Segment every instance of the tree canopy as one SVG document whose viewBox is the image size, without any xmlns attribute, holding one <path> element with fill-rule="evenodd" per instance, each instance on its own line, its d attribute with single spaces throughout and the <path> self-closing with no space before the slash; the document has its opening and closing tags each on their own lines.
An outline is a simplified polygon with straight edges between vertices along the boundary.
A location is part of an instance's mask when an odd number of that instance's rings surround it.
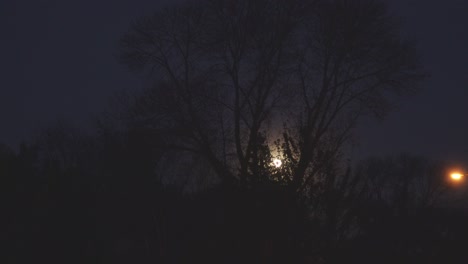
<svg viewBox="0 0 468 264">
<path fill-rule="evenodd" d="M 121 61 L 132 69 L 148 74 L 155 84 L 129 106 L 128 122 L 143 127 L 156 138 L 155 146 L 168 152 L 200 157 L 222 181 L 235 182 L 245 187 L 252 186 L 262 177 L 282 182 L 299 192 L 305 191 L 338 156 L 343 145 L 347 140 L 360 117 L 371 114 L 381 117 L 388 111 L 394 97 L 415 89 L 417 83 L 424 75 L 419 63 L 417 54 L 411 42 L 401 37 L 396 19 L 390 15 L 385 5 L 381 1 L 367 0 L 352 1 L 340 0 L 260 0 L 250 1 L 207 0 L 188 2 L 159 11 L 152 16 L 138 19 L 121 40 Z M 273 157 L 283 161 L 279 169 L 271 165 Z"/>
</svg>

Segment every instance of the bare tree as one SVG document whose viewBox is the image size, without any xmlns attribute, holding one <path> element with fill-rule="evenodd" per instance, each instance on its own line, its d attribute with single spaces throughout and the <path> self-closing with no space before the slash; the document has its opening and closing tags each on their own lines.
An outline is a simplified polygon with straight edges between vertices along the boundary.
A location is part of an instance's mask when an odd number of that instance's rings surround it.
<svg viewBox="0 0 468 264">
<path fill-rule="evenodd" d="M 322 176 L 327 164 L 337 159 L 341 149 L 361 116 L 372 113 L 382 117 L 390 104 L 393 95 L 409 91 L 422 76 L 415 51 L 411 43 L 401 38 L 394 18 L 389 15 L 384 4 L 373 0 L 348 1 L 342 0 L 296 0 L 292 1 L 264 0 L 247 1 L 207 0 L 173 7 L 137 21 L 122 39 L 122 61 L 132 69 L 150 73 L 156 84 L 130 107 L 131 120 L 147 127 L 159 138 L 157 147 L 203 157 L 217 176 L 224 180 L 235 181 L 246 187 L 252 184 L 272 157 L 279 157 L 283 162 L 281 169 L 271 168 L 271 173 L 276 175 L 296 191 L 303 192 Z"/>
<path fill-rule="evenodd" d="M 425 158 L 403 154 L 395 157 L 381 158 L 373 158 L 361 163 L 358 167 L 356 173 L 361 174 L 367 189 L 366 194 L 369 200 L 373 200 L 394 208 L 402 215 L 410 214 L 422 209 L 427 209 L 436 206 L 441 206 L 444 196 L 447 192 L 448 183 L 446 181 L 446 166 L 443 162 L 430 160 Z"/>
</svg>

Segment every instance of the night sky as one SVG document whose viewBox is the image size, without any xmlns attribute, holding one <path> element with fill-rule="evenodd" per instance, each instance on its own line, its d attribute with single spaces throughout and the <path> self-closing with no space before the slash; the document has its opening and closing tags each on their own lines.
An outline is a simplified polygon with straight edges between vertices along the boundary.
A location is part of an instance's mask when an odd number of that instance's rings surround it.
<svg viewBox="0 0 468 264">
<path fill-rule="evenodd" d="M 2 35 L 0 46 L 0 141 L 15 148 L 20 141 L 31 138 L 38 131 L 58 119 L 70 120 L 81 126 L 87 123 L 91 115 L 97 115 L 105 109 L 112 94 L 120 90 L 144 85 L 142 77 L 131 73 L 117 61 L 118 40 L 125 33 L 132 21 L 161 7 L 166 1 L 142 1 L 122 0 L 118 1 L 64 0 L 59 1 L 31 0 L 8 0 L 0 2 L 0 31 Z M 447 159 L 457 163 L 468 165 L 468 55 L 468 33 L 466 29 L 468 22 L 468 1 L 462 0 L 433 1 L 421 0 L 388 1 L 394 13 L 402 17 L 404 24 L 403 33 L 417 41 L 424 65 L 431 76 L 422 85 L 422 90 L 416 95 L 399 100 L 397 108 L 383 121 L 364 121 L 359 130 L 359 143 L 353 151 L 358 156 L 395 154 L 405 152 L 424 155 L 433 158 Z"/>
</svg>

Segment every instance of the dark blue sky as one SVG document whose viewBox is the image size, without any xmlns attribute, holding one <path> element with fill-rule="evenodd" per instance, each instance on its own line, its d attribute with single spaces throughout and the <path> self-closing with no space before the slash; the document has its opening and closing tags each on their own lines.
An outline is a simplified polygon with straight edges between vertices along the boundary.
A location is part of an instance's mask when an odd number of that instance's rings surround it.
<svg viewBox="0 0 468 264">
<path fill-rule="evenodd" d="M 468 29 L 468 1 L 462 0 L 449 0 L 445 1 L 429 0 L 401 0 L 397 1 L 389 1 L 394 12 L 403 17 L 405 34 L 417 41 L 424 65 L 431 75 L 422 85 L 422 90 L 415 96 L 401 100 L 398 109 L 392 113 L 382 122 L 373 122 L 361 128 L 361 142 L 360 147 L 362 152 L 379 155 L 400 152 L 407 152 L 429 156 L 434 158 L 447 159 L 456 163 L 468 164 Z"/>
<path fill-rule="evenodd" d="M 40 129 L 60 118 L 82 124 L 90 115 L 97 114 L 104 109 L 110 96 L 116 91 L 127 88 L 142 86 L 141 78 L 129 72 L 117 62 L 116 55 L 118 40 L 127 29 L 132 21 L 145 14 L 149 14 L 167 1 L 98 0 L 8 0 L 0 2 L 0 30 L 2 34 L 0 46 L 0 141 L 14 147 L 23 139 L 28 139 Z M 381 122 L 366 122 L 360 127 L 359 142 L 354 151 L 358 156 L 392 154 L 404 151 L 436 158 L 448 159 L 468 165 L 468 76 L 468 1 L 460 0 L 399 0 L 389 2 L 394 13 L 404 18 L 404 33 L 418 41 L 424 64 L 433 77 L 423 83 L 423 90 L 415 96 L 400 101 L 398 109 Z"/>
</svg>

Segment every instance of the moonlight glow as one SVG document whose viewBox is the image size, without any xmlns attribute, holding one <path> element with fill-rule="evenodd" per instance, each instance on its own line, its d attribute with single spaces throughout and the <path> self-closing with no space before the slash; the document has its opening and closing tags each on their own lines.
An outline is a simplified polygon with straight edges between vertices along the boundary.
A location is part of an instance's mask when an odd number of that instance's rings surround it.
<svg viewBox="0 0 468 264">
<path fill-rule="evenodd" d="M 283 162 L 279 159 L 273 159 L 273 165 L 277 168 L 281 167 L 282 163 Z"/>
</svg>

